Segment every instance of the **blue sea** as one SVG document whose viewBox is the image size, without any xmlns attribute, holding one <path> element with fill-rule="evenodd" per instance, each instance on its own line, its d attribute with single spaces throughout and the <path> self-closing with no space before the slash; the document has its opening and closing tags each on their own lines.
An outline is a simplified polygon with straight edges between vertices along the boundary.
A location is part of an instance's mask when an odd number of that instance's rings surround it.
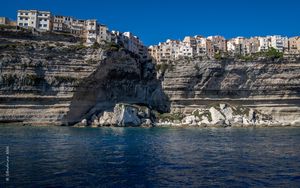
<svg viewBox="0 0 300 188">
<path fill-rule="evenodd" d="M 95 128 L 49 127 L 29 127 L 0 125 L 0 187 L 145 187 L 300 187 L 300 128 L 228 128 L 224 129 L 194 128 Z"/>
</svg>

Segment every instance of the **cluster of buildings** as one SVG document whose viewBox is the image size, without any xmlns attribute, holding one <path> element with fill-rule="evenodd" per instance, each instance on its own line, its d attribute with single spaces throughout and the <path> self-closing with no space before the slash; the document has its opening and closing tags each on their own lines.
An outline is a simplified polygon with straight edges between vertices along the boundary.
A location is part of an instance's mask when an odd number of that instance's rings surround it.
<svg viewBox="0 0 300 188">
<path fill-rule="evenodd" d="M 53 15 L 50 11 L 28 10 L 17 10 L 17 21 L 12 21 L 4 17 L 0 17 L 0 24 L 14 26 L 41 31 L 57 32 L 68 33 L 83 39 L 85 45 L 90 46 L 97 42 L 98 44 L 109 42 L 120 44 L 133 53 L 144 59 L 152 59 L 159 63 L 178 59 L 182 57 L 189 57 L 204 56 L 213 57 L 217 54 L 240 55 L 245 55 L 265 51 L 271 48 L 274 48 L 280 52 L 291 54 L 300 54 L 300 36 L 290 38 L 278 35 L 262 37 L 254 37 L 248 38 L 242 37 L 238 37 L 228 40 L 221 36 L 212 36 L 206 37 L 198 35 L 185 37 L 182 41 L 178 40 L 169 40 L 147 48 L 138 37 L 129 32 L 110 31 L 106 25 L 100 23 L 95 19 L 87 19 L 89 20 L 78 19 L 71 16 Z"/>
<path fill-rule="evenodd" d="M 122 33 L 117 31 L 110 31 L 106 25 L 100 23 L 95 19 L 87 19 L 89 20 L 78 19 L 71 16 L 53 15 L 50 11 L 28 10 L 17 10 L 17 21 L 13 22 L 4 17 L 0 17 L 0 25 L 2 24 L 21 27 L 23 28 L 32 29 L 39 31 L 46 31 L 68 33 L 82 38 L 86 46 L 91 46 L 96 42 L 100 44 L 106 42 L 112 42 L 116 43 L 121 44 L 127 49 L 132 52 L 146 59 L 148 56 L 147 47 L 145 47 L 140 39 L 136 36 L 129 32 Z"/>
<path fill-rule="evenodd" d="M 248 38 L 242 37 L 238 37 L 227 40 L 222 36 L 213 36 L 205 37 L 198 35 L 193 37 L 189 36 L 185 37 L 182 41 L 178 40 L 172 40 L 168 39 L 166 42 L 160 43 L 157 45 L 151 46 L 148 48 L 148 52 L 154 60 L 159 63 L 177 59 L 181 57 L 186 57 L 205 56 L 212 57 L 216 54 L 220 53 L 232 55 L 242 55 L 253 54 L 259 52 L 266 51 L 271 48 L 273 48 L 281 52 L 292 54 L 300 54 L 300 37 L 295 37 L 289 38 L 278 35 L 262 37 L 254 37 Z"/>
</svg>

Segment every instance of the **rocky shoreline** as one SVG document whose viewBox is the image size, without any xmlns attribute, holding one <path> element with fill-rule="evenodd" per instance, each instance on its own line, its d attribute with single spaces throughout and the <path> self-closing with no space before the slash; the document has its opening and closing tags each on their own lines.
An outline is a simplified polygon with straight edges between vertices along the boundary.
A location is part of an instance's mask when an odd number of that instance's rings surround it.
<svg viewBox="0 0 300 188">
<path fill-rule="evenodd" d="M 300 122 L 294 122 L 290 124 L 273 120 L 272 116 L 264 114 L 249 108 L 232 106 L 228 104 L 223 104 L 215 105 L 207 109 L 200 109 L 194 110 L 192 114 L 161 114 L 144 106 L 125 104 L 116 104 L 112 111 L 105 111 L 101 113 L 93 115 L 91 119 L 83 119 L 78 123 L 73 126 L 78 127 L 199 127 L 203 128 L 208 127 L 217 127 L 221 128 L 232 127 L 277 127 L 300 126 Z"/>
</svg>

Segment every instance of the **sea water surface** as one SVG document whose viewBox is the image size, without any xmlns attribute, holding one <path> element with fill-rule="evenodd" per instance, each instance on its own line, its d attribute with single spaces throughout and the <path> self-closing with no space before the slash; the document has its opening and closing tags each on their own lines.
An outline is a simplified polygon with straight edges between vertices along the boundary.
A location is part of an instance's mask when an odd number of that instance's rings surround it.
<svg viewBox="0 0 300 188">
<path fill-rule="evenodd" d="M 100 128 L 96 129 L 88 128 L 53 127 L 24 127 L 1 125 L 0 130 L 0 169 L 1 173 L 0 187 L 300 187 L 300 128 L 265 128 L 249 129 L 237 128 L 215 129 L 187 128 Z"/>
</svg>

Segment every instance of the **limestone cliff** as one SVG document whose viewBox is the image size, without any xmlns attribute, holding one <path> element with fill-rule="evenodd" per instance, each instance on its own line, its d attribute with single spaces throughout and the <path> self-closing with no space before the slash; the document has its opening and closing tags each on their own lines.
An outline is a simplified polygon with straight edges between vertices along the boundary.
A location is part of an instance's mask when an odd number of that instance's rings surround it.
<svg viewBox="0 0 300 188">
<path fill-rule="evenodd" d="M 60 35 L 60 42 L 55 40 L 57 37 L 50 34 L 12 33 L 0 32 L 0 122 L 19 122 L 40 125 L 58 125 L 67 124 L 71 125 L 79 121 L 83 118 L 89 119 L 94 113 L 113 108 L 117 102 L 131 103 L 136 104 L 142 104 L 158 111 L 165 112 L 169 109 L 166 99 L 161 89 L 161 84 L 156 78 L 155 68 L 151 62 L 143 62 L 137 57 L 119 46 L 108 44 L 100 46 L 95 46 L 87 48 L 80 44 L 76 39 L 69 36 Z"/>
<path fill-rule="evenodd" d="M 171 103 L 171 109 L 172 113 L 192 114 L 195 109 L 209 109 L 211 106 L 226 103 L 237 107 L 241 106 L 251 108 L 260 112 L 271 115 L 273 119 L 284 124 L 289 123 L 298 124 L 300 121 L 300 57 L 289 57 L 281 59 L 259 58 L 252 61 L 244 61 L 236 59 L 210 60 L 200 58 L 190 59 L 182 59 L 172 63 L 172 65 L 165 66 L 164 70 L 160 72 L 160 78 L 163 79 L 163 89 L 170 99 Z"/>
<path fill-rule="evenodd" d="M 48 33 L 43 34 L 21 33 L 9 33 L 0 31 L 0 122 L 19 122 L 40 125 L 46 124 L 57 125 L 72 125 L 79 122 L 90 123 L 96 122 L 97 126 L 101 126 L 99 122 L 107 124 L 121 117 L 129 118 L 128 122 L 135 125 L 137 121 L 150 125 L 156 119 L 151 115 L 156 114 L 158 121 L 163 116 L 173 120 L 180 124 L 188 122 L 192 124 L 210 124 L 222 122 L 229 126 L 234 122 L 253 124 L 259 122 L 268 123 L 273 122 L 277 125 L 299 124 L 300 120 L 300 57 L 290 57 L 279 59 L 258 58 L 252 61 L 243 61 L 238 59 L 209 60 L 204 58 L 182 59 L 167 65 L 155 67 L 152 62 L 141 61 L 138 57 L 119 46 L 112 44 L 107 44 L 99 46 L 83 47 L 77 39 L 70 36 L 59 35 L 58 37 Z M 124 126 L 127 121 L 123 119 L 115 122 Z M 111 113 L 116 111 L 119 115 L 113 117 Z M 160 114 L 156 112 L 164 113 L 171 110 L 171 114 Z M 121 103 L 124 109 L 117 110 Z M 239 109 L 245 109 L 242 115 Z M 140 109 L 147 108 L 147 113 Z M 138 105 L 143 107 L 129 106 L 128 105 Z M 226 105 L 226 107 L 215 108 Z"/>
</svg>

